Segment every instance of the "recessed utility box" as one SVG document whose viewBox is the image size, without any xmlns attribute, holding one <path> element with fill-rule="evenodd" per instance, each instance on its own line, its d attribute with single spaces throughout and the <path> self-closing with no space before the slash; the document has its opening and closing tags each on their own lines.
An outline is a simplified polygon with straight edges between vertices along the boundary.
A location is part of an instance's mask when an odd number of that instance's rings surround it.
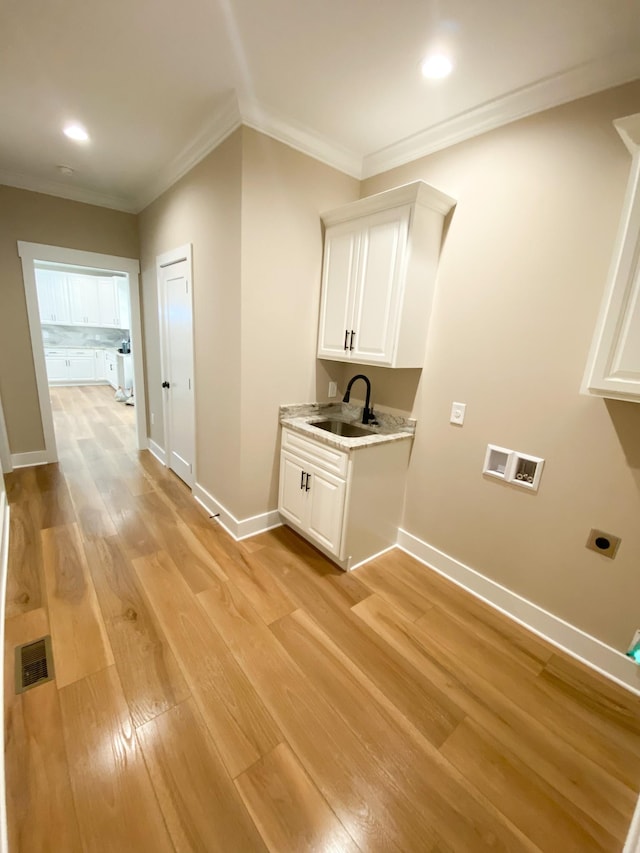
<svg viewBox="0 0 640 853">
<path fill-rule="evenodd" d="M 501 479 L 510 484 L 519 486 L 537 492 L 542 471 L 544 459 L 498 446 L 488 444 L 482 473 Z"/>
<path fill-rule="evenodd" d="M 488 445 L 484 463 L 483 472 L 487 474 L 505 480 L 507 477 L 512 451 L 498 446 Z"/>
</svg>

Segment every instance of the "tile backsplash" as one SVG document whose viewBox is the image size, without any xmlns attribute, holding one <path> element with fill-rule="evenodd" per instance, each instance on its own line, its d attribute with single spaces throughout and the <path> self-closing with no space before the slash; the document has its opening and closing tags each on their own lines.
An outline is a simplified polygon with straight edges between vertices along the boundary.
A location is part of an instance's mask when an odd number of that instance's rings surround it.
<svg viewBox="0 0 640 853">
<path fill-rule="evenodd" d="M 123 340 L 127 340 L 130 334 L 128 329 L 120 329 L 99 327 L 51 325 L 42 324 L 42 339 L 45 346 L 98 347 L 109 348 L 113 347 L 117 348 L 121 347 Z"/>
</svg>

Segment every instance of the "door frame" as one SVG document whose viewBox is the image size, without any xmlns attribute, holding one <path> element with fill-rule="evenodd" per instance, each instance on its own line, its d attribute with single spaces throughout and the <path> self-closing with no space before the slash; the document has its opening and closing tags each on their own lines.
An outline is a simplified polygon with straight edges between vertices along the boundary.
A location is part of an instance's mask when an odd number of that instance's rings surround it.
<svg viewBox="0 0 640 853">
<path fill-rule="evenodd" d="M 166 342 L 166 324 L 165 291 L 162 275 L 163 270 L 179 262 L 186 261 L 189 279 L 191 284 L 190 293 L 191 323 L 191 348 L 193 393 L 192 398 L 193 449 L 192 472 L 192 482 L 188 485 L 193 490 L 197 482 L 197 439 L 196 416 L 196 395 L 194 337 L 194 308 L 193 301 L 194 289 L 192 247 L 192 243 L 187 243 L 156 256 L 156 271 L 158 310 L 160 361 L 162 376 L 166 377 L 168 360 Z M 164 457 L 166 466 L 170 468 L 171 446 L 168 416 L 168 406 L 167 397 L 163 389 L 162 394 L 163 428 L 164 434 Z"/>
<path fill-rule="evenodd" d="M 13 470 L 6 426 L 1 397 L 0 398 L 0 468 L 3 473 L 8 473 Z M 0 517 L 0 530 L 2 525 L 2 520 Z"/>
<path fill-rule="evenodd" d="M 135 397 L 139 399 L 134 407 L 136 419 L 136 445 L 139 450 L 148 449 L 146 406 L 146 393 L 143 354 L 139 273 L 140 265 L 138 260 L 50 245 L 18 241 L 18 251 L 22 264 L 24 289 L 25 293 L 45 448 L 38 461 L 42 463 L 56 462 L 58 458 L 50 396 L 46 368 L 36 287 L 35 262 L 48 262 L 103 269 L 108 272 L 125 274 L 128 280 L 131 320 L 131 342 L 133 358 Z"/>
</svg>

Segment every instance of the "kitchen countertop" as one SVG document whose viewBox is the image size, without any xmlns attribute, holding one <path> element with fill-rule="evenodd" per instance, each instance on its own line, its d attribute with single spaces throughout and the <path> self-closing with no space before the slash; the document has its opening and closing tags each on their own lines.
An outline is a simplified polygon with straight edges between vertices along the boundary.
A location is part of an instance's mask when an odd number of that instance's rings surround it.
<svg viewBox="0 0 640 853">
<path fill-rule="evenodd" d="M 361 425 L 362 407 L 343 403 L 307 403 L 305 404 L 288 404 L 280 406 L 280 421 L 281 425 L 328 445 L 343 450 L 350 450 L 373 446 L 392 441 L 409 440 L 414 437 L 416 424 L 415 419 L 401 417 L 381 412 L 375 412 L 377 425 L 367 425 L 372 434 L 361 437 L 343 437 L 315 427 L 313 423 L 329 418 L 355 424 Z"/>
</svg>

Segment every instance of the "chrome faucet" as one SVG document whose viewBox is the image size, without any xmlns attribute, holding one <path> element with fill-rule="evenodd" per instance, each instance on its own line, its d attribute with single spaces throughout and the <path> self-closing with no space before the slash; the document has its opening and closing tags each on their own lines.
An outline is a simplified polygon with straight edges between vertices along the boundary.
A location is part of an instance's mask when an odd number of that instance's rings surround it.
<svg viewBox="0 0 640 853">
<path fill-rule="evenodd" d="M 366 396 L 364 408 L 363 407 L 362 423 L 366 425 L 375 420 L 375 415 L 370 407 L 371 387 L 370 379 L 362 374 L 358 374 L 353 377 L 350 380 L 343 398 L 343 402 L 348 403 L 350 400 L 350 394 L 352 386 L 356 380 L 361 379 L 366 383 Z"/>
</svg>

